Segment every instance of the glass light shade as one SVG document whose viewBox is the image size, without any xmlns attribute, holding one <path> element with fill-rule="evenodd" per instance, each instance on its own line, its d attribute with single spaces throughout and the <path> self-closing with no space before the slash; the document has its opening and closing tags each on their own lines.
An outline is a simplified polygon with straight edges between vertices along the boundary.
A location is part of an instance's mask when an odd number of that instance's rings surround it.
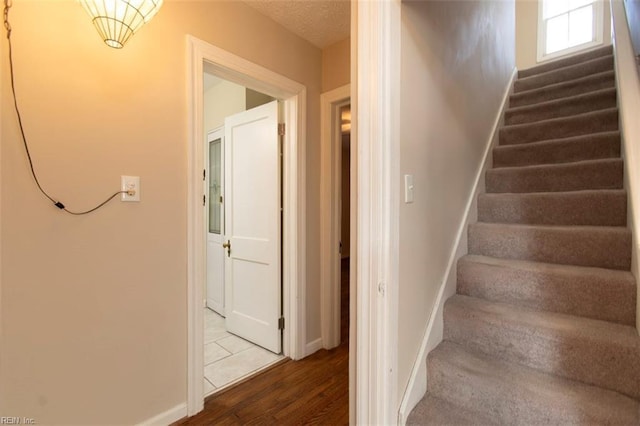
<svg viewBox="0 0 640 426">
<path fill-rule="evenodd" d="M 81 3 L 91 17 L 93 23 L 101 37 L 108 46 L 115 48 L 122 48 L 133 34 L 156 14 L 162 5 L 163 0 L 80 0 Z"/>
</svg>

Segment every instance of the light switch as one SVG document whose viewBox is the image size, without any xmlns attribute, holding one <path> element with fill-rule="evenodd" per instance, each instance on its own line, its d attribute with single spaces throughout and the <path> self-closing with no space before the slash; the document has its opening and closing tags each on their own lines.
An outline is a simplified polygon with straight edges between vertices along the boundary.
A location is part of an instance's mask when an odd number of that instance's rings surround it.
<svg viewBox="0 0 640 426">
<path fill-rule="evenodd" d="M 405 193 L 405 203 L 413 203 L 414 199 L 414 190 L 413 175 L 404 175 Z"/>
</svg>

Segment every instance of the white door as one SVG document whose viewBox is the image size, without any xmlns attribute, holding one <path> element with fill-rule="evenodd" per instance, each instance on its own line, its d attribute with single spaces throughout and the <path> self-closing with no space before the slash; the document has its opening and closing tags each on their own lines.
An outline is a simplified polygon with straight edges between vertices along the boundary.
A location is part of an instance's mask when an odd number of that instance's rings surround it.
<svg viewBox="0 0 640 426">
<path fill-rule="evenodd" d="M 277 100 L 232 116 L 225 119 L 225 238 L 228 245 L 225 255 L 225 309 L 227 330 L 275 353 L 281 353 L 281 332 L 278 325 L 281 314 L 281 202 L 281 183 L 278 126 L 279 106 Z"/>
<path fill-rule="evenodd" d="M 225 254 L 222 245 L 224 241 L 224 226 L 223 191 L 224 128 L 221 127 L 213 131 L 209 132 L 205 151 L 206 155 L 205 163 L 207 168 L 205 173 L 206 197 L 205 205 L 207 221 L 207 269 L 206 300 L 207 306 L 221 315 L 225 316 L 224 303 L 224 258 Z"/>
</svg>

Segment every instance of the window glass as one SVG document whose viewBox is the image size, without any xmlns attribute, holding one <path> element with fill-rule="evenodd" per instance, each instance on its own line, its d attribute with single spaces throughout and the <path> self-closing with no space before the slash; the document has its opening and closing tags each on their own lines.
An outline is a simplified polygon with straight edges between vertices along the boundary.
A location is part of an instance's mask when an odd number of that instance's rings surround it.
<svg viewBox="0 0 640 426">
<path fill-rule="evenodd" d="M 547 20 L 546 53 L 552 53 L 563 49 L 567 47 L 568 43 L 569 26 L 568 25 L 568 15 L 566 14 Z"/>
<path fill-rule="evenodd" d="M 544 1 L 543 8 L 543 18 L 546 19 L 560 14 L 565 13 L 569 10 L 569 4 L 568 0 L 554 0 L 550 1 Z"/>
<path fill-rule="evenodd" d="M 592 41 L 593 39 L 593 10 L 592 5 L 575 10 L 569 14 L 569 46 L 574 46 Z"/>
<path fill-rule="evenodd" d="M 589 43 L 596 40 L 595 9 L 596 0 L 544 0 L 542 5 L 543 15 L 541 25 L 544 35 L 541 46 L 544 50 L 541 55 L 547 55 L 587 43 Z"/>
<path fill-rule="evenodd" d="M 209 183 L 209 233 L 220 234 L 221 232 L 221 205 L 220 201 L 221 191 L 221 174 L 222 170 L 221 166 L 222 162 L 221 153 L 221 139 L 217 139 L 209 143 L 209 170 L 210 174 Z"/>
</svg>

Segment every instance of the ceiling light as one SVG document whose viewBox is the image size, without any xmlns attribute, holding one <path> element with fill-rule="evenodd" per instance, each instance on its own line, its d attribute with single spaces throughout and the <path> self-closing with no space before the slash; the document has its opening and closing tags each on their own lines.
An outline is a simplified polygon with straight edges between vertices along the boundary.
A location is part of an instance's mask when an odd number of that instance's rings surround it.
<svg viewBox="0 0 640 426">
<path fill-rule="evenodd" d="M 108 46 L 115 48 L 122 48 L 131 36 L 144 24 L 149 21 L 158 11 L 162 5 L 163 0 L 80 0 L 81 3 L 91 17 L 93 23 L 101 37 Z"/>
</svg>

